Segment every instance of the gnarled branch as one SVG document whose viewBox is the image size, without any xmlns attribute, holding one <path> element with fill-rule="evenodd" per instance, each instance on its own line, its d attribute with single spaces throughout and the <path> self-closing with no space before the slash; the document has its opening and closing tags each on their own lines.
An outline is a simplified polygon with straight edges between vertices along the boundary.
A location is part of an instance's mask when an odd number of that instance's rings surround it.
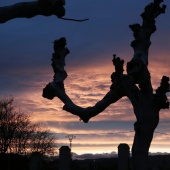
<svg viewBox="0 0 170 170">
<path fill-rule="evenodd" d="M 160 86 L 156 89 L 156 94 L 154 96 L 155 103 L 155 107 L 159 110 L 164 109 L 169 109 L 170 104 L 166 95 L 167 92 L 170 92 L 170 90 L 169 77 L 163 76 L 161 80 Z"/>
<path fill-rule="evenodd" d="M 144 11 L 141 15 L 143 21 L 142 25 L 138 24 L 134 24 L 129 26 L 133 32 L 133 33 L 135 40 L 134 39 L 131 43 L 131 45 L 134 50 L 134 55 L 133 59 L 139 59 L 146 65 L 148 65 L 148 50 L 151 44 L 150 38 L 151 36 L 156 30 L 155 20 L 160 14 L 165 13 L 166 5 L 162 5 L 161 7 L 161 2 L 162 4 L 163 0 L 154 0 L 154 2 L 146 6 Z"/>
<path fill-rule="evenodd" d="M 36 1 L 30 2 L 25 2 L 17 3 L 13 5 L 10 6 L 0 7 L 0 23 L 4 23 L 12 19 L 17 18 L 31 18 L 38 15 L 42 15 L 46 16 L 55 15 L 59 18 L 63 17 L 65 14 L 65 10 L 63 6 L 65 5 L 65 1 L 63 0 L 40 0 Z"/>
<path fill-rule="evenodd" d="M 54 99 L 52 98 L 57 97 L 64 103 L 64 105 L 63 109 L 73 114 L 78 116 L 86 123 L 88 122 L 90 118 L 95 116 L 104 110 L 111 104 L 117 101 L 125 95 L 121 89 L 121 76 L 123 76 L 123 65 L 124 61 L 119 59 L 114 56 L 113 63 L 116 68 L 116 72 L 112 74 L 111 79 L 112 77 L 112 87 L 111 85 L 110 90 L 104 97 L 104 98 L 91 107 L 83 108 L 73 103 L 72 101 L 65 92 L 64 83 L 64 81 L 67 76 L 67 74 L 64 68 L 65 64 L 65 58 L 69 51 L 65 46 L 66 46 L 66 39 L 62 37 L 58 40 L 54 40 L 54 49 L 55 53 L 53 53 L 52 61 L 52 65 L 54 73 L 54 77 L 53 82 L 50 82 L 43 90 L 43 97 L 50 99 Z"/>
<path fill-rule="evenodd" d="M 155 20 L 160 14 L 165 13 L 166 6 L 164 5 L 160 6 L 163 1 L 164 0 L 154 0 L 154 2 L 146 6 L 144 11 L 141 15 L 143 21 L 142 25 L 138 24 L 134 24 L 129 26 L 133 32 L 134 38 L 134 39 L 131 43 L 131 45 L 134 50 L 134 55 L 131 61 L 127 63 L 127 71 L 128 75 L 132 76 L 134 80 L 135 84 L 139 84 L 140 89 L 145 92 L 152 94 L 153 91 L 150 78 L 150 74 L 147 68 L 148 64 L 148 51 L 151 44 L 150 38 L 151 36 L 156 30 Z"/>
</svg>

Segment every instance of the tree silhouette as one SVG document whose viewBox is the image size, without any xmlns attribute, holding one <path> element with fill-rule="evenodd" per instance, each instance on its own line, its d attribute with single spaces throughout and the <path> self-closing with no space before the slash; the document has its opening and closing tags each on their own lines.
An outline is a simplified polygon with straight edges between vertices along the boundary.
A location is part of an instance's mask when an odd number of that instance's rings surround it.
<svg viewBox="0 0 170 170">
<path fill-rule="evenodd" d="M 10 6 L 0 7 L 0 23 L 4 23 L 12 19 L 19 18 L 30 18 L 34 17 L 38 15 L 49 16 L 54 15 L 58 17 L 59 19 L 68 20 L 79 22 L 85 21 L 89 19 L 84 19 L 80 20 L 76 19 L 64 18 L 63 17 L 65 14 L 65 10 L 64 6 L 65 4 L 65 0 L 36 0 L 38 1 L 26 2 L 21 2 Z"/>
<path fill-rule="evenodd" d="M 32 152 L 37 151 L 42 153 L 43 154 L 48 154 L 53 152 L 56 147 L 55 143 L 56 139 L 55 135 L 50 132 L 50 131 L 35 123 L 32 123 L 30 117 L 25 115 L 24 113 L 19 110 L 17 110 L 15 105 L 13 103 L 14 99 L 12 98 L 8 98 L 6 99 L 0 99 L 0 153 L 5 153 L 9 152 L 12 153 L 23 154 L 25 155 Z"/>
<path fill-rule="evenodd" d="M 44 129 L 40 126 L 37 126 L 35 129 L 34 133 L 31 136 L 30 144 L 29 146 L 31 150 L 31 152 L 40 152 L 42 154 L 48 154 L 48 155 L 52 153 L 54 153 L 56 145 L 55 143 L 56 139 L 56 138 L 54 134 L 49 131 L 51 130 Z"/>
<path fill-rule="evenodd" d="M 12 150 L 11 146 L 14 141 L 14 136 L 15 136 L 17 131 L 20 126 L 21 122 L 23 122 L 25 119 L 24 115 L 20 112 L 17 112 L 15 107 L 13 104 L 13 98 L 8 98 L 10 99 L 1 99 L 0 102 L 0 153 L 6 153 L 8 149 Z"/>
<path fill-rule="evenodd" d="M 131 43 L 131 47 L 134 49 L 134 54 L 131 60 L 127 63 L 126 68 L 127 74 L 123 74 L 124 68 L 123 70 L 124 61 L 115 55 L 113 55 L 113 64 L 115 68 L 115 72 L 112 73 L 111 78 L 112 84 L 109 92 L 105 95 L 103 99 L 98 102 L 92 107 L 83 108 L 73 103 L 73 102 L 66 93 L 64 87 L 64 81 L 67 76 L 65 69 L 64 71 L 65 62 L 65 58 L 69 51 L 66 47 L 66 39 L 63 37 L 58 40 L 54 41 L 54 51 L 52 59 L 52 65 L 54 73 L 53 81 L 48 84 L 43 90 L 43 97 L 50 99 L 57 97 L 64 103 L 63 109 L 71 113 L 80 117 L 86 124 L 89 120 L 89 119 L 97 115 L 101 112 L 105 110 L 109 105 L 116 102 L 123 97 L 126 96 L 129 98 L 132 104 L 136 118 L 134 126 L 135 133 L 132 151 L 133 170 L 147 170 L 148 151 L 152 140 L 154 131 L 157 126 L 159 122 L 159 111 L 162 109 L 169 109 L 169 103 L 167 98 L 166 93 L 170 91 L 169 77 L 163 76 L 160 85 L 154 93 L 152 86 L 150 74 L 148 68 L 148 53 L 151 43 L 150 39 L 152 34 L 156 31 L 155 20 L 159 15 L 165 12 L 166 6 L 161 4 L 164 0 L 154 0 L 154 2 L 146 6 L 143 13 L 141 15 L 143 21 L 141 25 L 139 24 L 134 24 L 129 26 L 133 33 L 134 39 Z"/>
</svg>

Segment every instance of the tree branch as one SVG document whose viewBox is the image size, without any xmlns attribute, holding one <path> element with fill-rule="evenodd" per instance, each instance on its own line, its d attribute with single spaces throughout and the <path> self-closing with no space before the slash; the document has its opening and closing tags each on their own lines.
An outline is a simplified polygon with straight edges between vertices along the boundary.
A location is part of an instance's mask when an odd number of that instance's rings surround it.
<svg viewBox="0 0 170 170">
<path fill-rule="evenodd" d="M 58 97 L 64 104 L 64 105 L 63 109 L 73 114 L 78 116 L 86 123 L 88 122 L 90 118 L 95 116 L 104 110 L 111 104 L 117 101 L 124 96 L 123 92 L 121 89 L 121 78 L 123 71 L 123 65 L 124 61 L 119 58 L 116 58 L 114 54 L 114 56 L 113 63 L 116 69 L 116 72 L 112 74 L 111 79 L 112 77 L 112 87 L 111 85 L 110 90 L 104 97 L 104 98 L 91 107 L 83 108 L 74 104 L 67 94 L 65 93 L 64 82 L 65 78 L 67 77 L 67 73 L 64 69 L 65 63 L 65 58 L 69 51 L 65 46 L 66 46 L 66 39 L 62 37 L 58 40 L 54 40 L 54 49 L 55 53 L 53 53 L 52 61 L 52 65 L 54 73 L 54 77 L 53 82 L 50 82 L 43 90 L 43 97 L 47 98 L 48 99 L 53 99 L 54 97 Z"/>
<path fill-rule="evenodd" d="M 148 65 L 148 51 L 151 44 L 150 38 L 152 34 L 156 31 L 155 19 L 161 14 L 165 12 L 166 6 L 164 5 L 160 5 L 163 0 L 154 0 L 154 2 L 146 6 L 144 11 L 141 15 L 143 21 L 142 25 L 138 24 L 134 24 L 129 26 L 133 32 L 134 38 L 134 39 L 131 43 L 131 45 L 134 50 L 134 55 L 131 61 L 127 63 L 127 71 L 128 75 L 132 76 L 134 80 L 135 84 L 139 84 L 140 89 L 144 92 L 149 92 L 151 95 L 153 91 L 150 78 L 150 74 L 147 67 Z"/>
<path fill-rule="evenodd" d="M 39 1 L 25 2 L 17 3 L 13 5 L 10 6 L 0 7 L 0 23 L 4 23 L 12 19 L 17 18 L 31 18 L 38 15 L 42 15 L 46 16 L 55 15 L 59 18 L 63 17 L 65 14 L 65 10 L 63 6 L 65 5 L 65 1 L 63 0 L 37 0 Z"/>
<path fill-rule="evenodd" d="M 154 94 L 155 106 L 158 110 L 165 109 L 169 109 L 170 104 L 166 95 L 167 92 L 170 92 L 170 90 L 169 77 L 163 76 L 161 80 L 160 86 L 156 89 L 156 93 Z"/>
<path fill-rule="evenodd" d="M 151 36 L 156 30 L 155 20 L 160 14 L 165 13 L 166 5 L 164 5 L 160 6 L 161 2 L 163 2 L 163 0 L 154 0 L 154 2 L 146 6 L 144 11 L 141 15 L 143 21 L 142 25 L 138 24 L 134 24 L 129 26 L 133 32 L 133 33 L 135 40 L 134 39 L 131 43 L 131 45 L 134 50 L 134 55 L 133 59 L 139 59 L 146 65 L 148 65 L 148 50 L 151 44 L 150 38 Z"/>
<path fill-rule="evenodd" d="M 78 22 L 83 22 L 89 20 L 88 18 L 86 19 L 78 19 L 66 18 L 61 17 L 60 19 L 65 20 Z"/>
</svg>

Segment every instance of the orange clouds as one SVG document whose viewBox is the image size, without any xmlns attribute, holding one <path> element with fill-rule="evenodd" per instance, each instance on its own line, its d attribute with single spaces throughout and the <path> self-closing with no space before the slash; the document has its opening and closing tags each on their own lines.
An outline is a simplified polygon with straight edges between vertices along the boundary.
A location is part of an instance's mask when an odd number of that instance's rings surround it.
<svg viewBox="0 0 170 170">
<path fill-rule="evenodd" d="M 133 130 L 133 123 L 136 121 L 130 101 L 125 97 L 113 104 L 109 106 L 106 110 L 90 120 L 90 123 L 86 124 L 80 122 L 78 117 L 62 110 L 63 104 L 58 98 L 52 100 L 48 100 L 42 97 L 42 90 L 48 82 L 52 81 L 53 77 L 52 69 L 42 69 L 40 70 L 24 70 L 23 74 L 19 75 L 18 82 L 15 82 L 15 86 L 11 85 L 12 88 L 14 86 L 12 95 L 15 97 L 15 101 L 24 113 L 30 115 L 33 121 L 39 122 L 43 124 L 53 132 L 55 133 L 58 138 L 58 148 L 62 145 L 68 145 L 68 139 L 64 138 L 68 134 L 74 134 L 78 137 L 74 140 L 73 147 L 73 151 L 77 153 L 98 153 L 117 151 L 117 147 L 119 143 L 127 143 L 132 147 L 134 133 Z M 65 88 L 67 93 L 74 103 L 82 107 L 92 106 L 97 102 L 102 99 L 109 90 L 111 83 L 110 76 L 114 70 L 111 60 L 107 62 L 100 60 L 100 62 L 95 64 L 90 65 L 79 68 L 73 68 L 66 65 L 66 69 L 68 73 L 68 77 L 65 81 Z M 151 73 L 153 85 L 154 89 L 158 87 L 161 79 L 162 75 L 168 75 L 170 72 L 170 67 L 168 67 L 168 63 L 163 62 L 159 63 L 155 60 L 149 63 L 149 69 Z M 166 151 L 166 147 L 170 146 L 167 136 L 162 134 L 156 134 L 152 143 L 150 151 Z M 170 121 L 169 110 L 164 110 L 160 112 L 160 123 L 157 129 L 157 131 L 168 133 L 170 131 L 169 124 Z M 163 142 L 164 146 L 163 146 L 158 144 Z M 167 123 L 163 121 L 167 119 Z M 14 77 L 17 74 L 13 73 Z"/>
</svg>

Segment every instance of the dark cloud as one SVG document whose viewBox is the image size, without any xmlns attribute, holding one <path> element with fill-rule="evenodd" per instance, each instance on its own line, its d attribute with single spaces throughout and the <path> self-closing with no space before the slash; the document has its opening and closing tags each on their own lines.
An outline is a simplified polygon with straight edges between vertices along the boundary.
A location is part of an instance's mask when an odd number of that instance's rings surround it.
<svg viewBox="0 0 170 170">
<path fill-rule="evenodd" d="M 92 87 L 88 86 L 90 87 L 84 87 L 80 84 L 81 85 L 75 84 L 69 84 L 69 88 L 72 88 L 76 90 L 85 91 L 91 91 L 92 89 Z"/>
<path fill-rule="evenodd" d="M 135 122 L 131 121 L 124 121 L 118 120 L 120 121 L 109 120 L 111 121 L 100 121 L 96 122 L 92 121 L 87 124 L 85 124 L 81 122 L 69 122 L 71 123 L 65 122 L 49 121 L 47 122 L 49 127 L 57 127 L 57 126 L 62 124 L 63 127 L 68 130 L 69 133 L 69 130 L 86 130 L 86 131 L 94 129 L 92 130 L 117 130 L 115 129 L 123 130 L 127 131 L 129 128 L 129 130 L 131 129 L 132 131 L 133 127 L 133 123 Z M 79 127 L 78 129 L 76 128 Z"/>
<path fill-rule="evenodd" d="M 117 157 L 117 153 L 115 152 L 110 152 L 112 153 L 108 153 L 94 154 L 88 153 L 80 155 L 79 155 L 75 153 L 73 153 L 73 159 L 92 159 L 107 158 L 112 158 Z"/>
<path fill-rule="evenodd" d="M 93 97 L 99 96 L 103 96 L 103 94 L 96 94 L 90 93 L 85 95 L 86 96 L 92 96 L 90 97 L 95 96 Z"/>
<path fill-rule="evenodd" d="M 94 87 L 97 88 L 101 90 L 105 89 L 109 89 L 110 88 L 107 88 L 111 86 L 111 82 L 110 85 L 104 84 L 98 85 Z"/>
<path fill-rule="evenodd" d="M 160 121 L 158 126 L 157 131 L 160 132 L 161 135 L 161 133 L 169 136 L 170 135 L 169 131 L 170 133 L 170 128 L 169 124 L 170 126 L 170 121 L 169 116 L 168 118 L 162 119 Z"/>
</svg>

